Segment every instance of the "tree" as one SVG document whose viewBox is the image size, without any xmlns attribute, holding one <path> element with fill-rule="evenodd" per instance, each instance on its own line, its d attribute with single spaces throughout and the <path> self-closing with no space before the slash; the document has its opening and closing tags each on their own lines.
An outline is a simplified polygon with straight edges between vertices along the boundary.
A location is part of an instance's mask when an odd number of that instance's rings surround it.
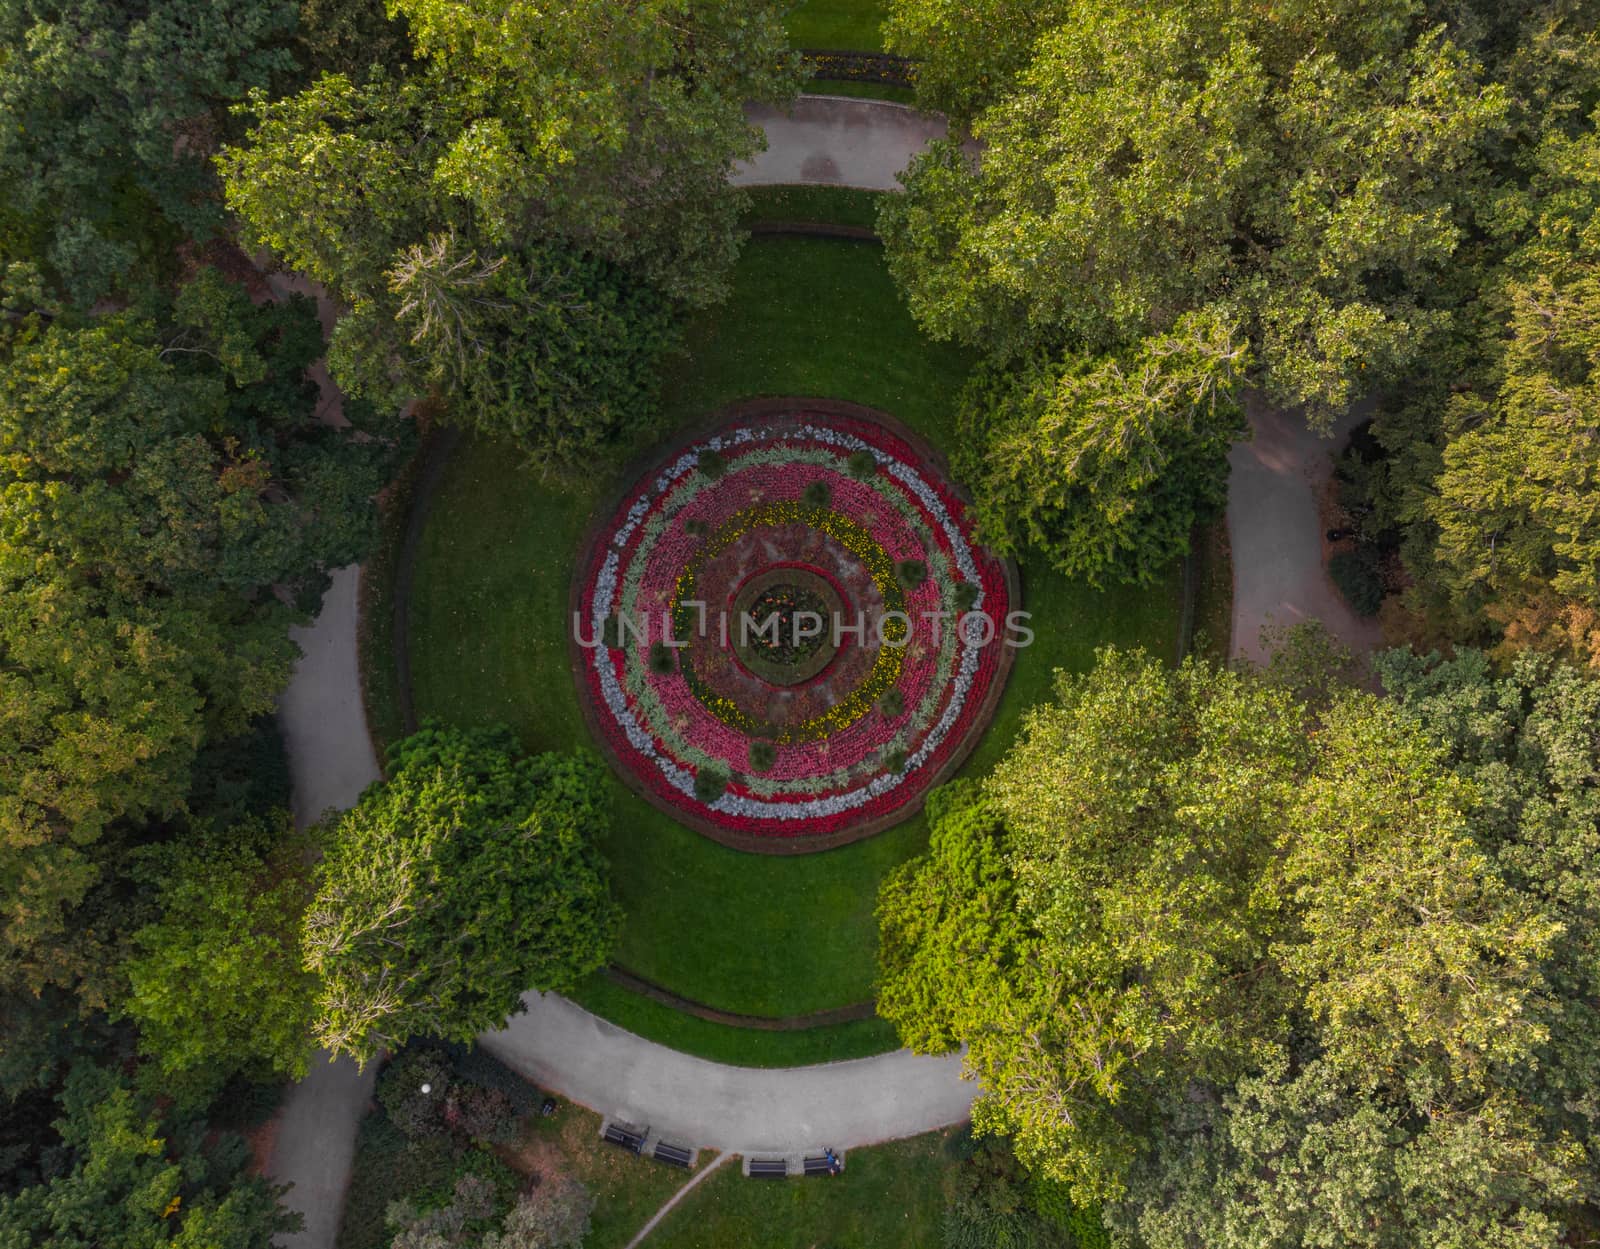
<svg viewBox="0 0 1600 1249">
<path fill-rule="evenodd" d="M 1496 855 L 1478 818 L 1480 791 L 1408 705 L 1337 689 L 1312 710 L 1291 697 L 1294 675 L 1219 672 L 1191 661 L 1174 673 L 1144 658 L 1106 651 L 1093 673 L 1061 682 L 982 790 L 965 791 L 987 814 L 957 841 L 937 822 L 928 857 L 902 869 L 884 890 L 884 1008 L 907 1042 L 925 1050 L 967 1044 L 967 1065 L 983 1084 L 974 1124 L 1007 1135 L 1031 1172 L 1067 1183 L 1074 1203 L 1102 1201 L 1108 1226 L 1155 1249 L 1225 1246 L 1551 1244 L 1594 1193 L 1592 1059 L 1568 1048 L 1592 1026 L 1588 915 L 1553 904 L 1551 884 L 1586 908 L 1598 873 L 1575 857 L 1595 827 L 1577 824 L 1559 856 Z M 1560 695 L 1565 760 L 1594 753 L 1591 699 Z M 1448 724 L 1470 708 L 1517 708 L 1516 693 L 1451 695 Z M 1538 859 L 1557 869 L 1537 886 L 1518 864 Z M 1407 667 L 1396 658 L 1388 670 L 1406 687 Z"/>
<path fill-rule="evenodd" d="M 562 1174 L 542 1181 L 534 1191 L 522 1195 L 505 1218 L 502 1231 L 486 1234 L 481 1249 L 580 1249 L 588 1235 L 594 1200 L 585 1185 L 574 1177 Z"/>
<path fill-rule="evenodd" d="M 43 983 L 75 984 L 100 962 L 88 924 L 67 925 L 68 914 L 104 876 L 94 848 L 110 829 L 165 819 L 180 808 L 200 744 L 244 731 L 253 716 L 271 711 L 296 653 L 286 628 L 320 598 L 327 570 L 360 557 L 375 523 L 371 498 L 381 480 L 388 445 L 318 424 L 304 374 L 318 338 L 309 305 L 255 309 L 239 289 L 206 274 L 184 291 L 162 322 L 116 313 L 88 325 L 25 323 L 0 369 L 0 756 L 0 913 L 9 979 L 35 990 Z M 113 992 L 103 984 L 85 988 L 89 1005 L 105 1005 Z"/>
<path fill-rule="evenodd" d="M 201 1101 L 215 1092 L 232 1072 L 242 1069 L 261 1078 L 305 1076 L 310 1048 L 310 1018 L 314 984 L 302 966 L 298 932 L 308 896 L 304 873 L 288 853 L 266 864 L 248 850 L 185 849 L 160 886 L 161 917 L 133 934 L 134 953 L 125 968 L 132 988 L 124 1009 L 139 1027 L 141 1047 L 162 1069 L 164 1087 Z M 288 843 L 283 829 L 271 829 L 254 839 Z"/>
<path fill-rule="evenodd" d="M 207 239 L 222 223 L 206 157 L 229 104 L 253 87 L 264 87 L 293 68 L 286 41 L 295 28 L 297 7 L 291 0 L 147 0 L 126 4 L 95 0 L 9 0 L 0 13 L 0 177 L 8 191 L 0 216 L 0 260 L 41 262 L 76 305 L 86 308 L 104 295 L 136 288 L 129 275 L 138 266 L 159 271 L 172 244 L 184 237 Z"/>
<path fill-rule="evenodd" d="M 360 83 L 333 73 L 286 100 L 251 96 L 249 136 L 219 158 L 229 201 L 253 238 L 334 291 L 351 309 L 339 326 L 329 364 L 343 387 L 377 399 L 433 386 L 448 400 L 451 419 L 518 436 L 533 454 L 579 464 L 641 417 L 668 314 L 721 299 L 737 249 L 740 196 L 726 184 L 730 164 L 754 153 L 758 137 L 742 116 L 746 99 L 782 99 L 792 90 L 794 57 L 786 50 L 779 7 L 768 0 L 729 0 L 693 5 L 667 0 L 622 7 L 596 0 L 551 9 L 520 3 L 500 7 L 405 0 L 393 12 L 404 19 L 420 64 L 401 79 L 377 72 Z"/>
<path fill-rule="evenodd" d="M 330 827 L 316 897 L 305 919 L 306 963 L 320 979 L 314 1026 L 319 1044 L 362 1060 L 421 1034 L 466 1042 L 518 1011 L 524 991 L 566 991 L 606 963 L 617 937 L 619 913 L 609 897 L 606 868 L 594 844 L 606 827 L 602 773 L 592 758 L 549 755 L 520 758 L 505 731 L 475 733 L 429 728 L 396 746 L 389 782 L 368 791 L 359 805 Z"/>
<path fill-rule="evenodd" d="M 1480 183 L 1479 147 L 1506 115 L 1504 92 L 1483 82 L 1469 58 L 1407 2 L 1347 7 L 1333 23 L 1323 7 L 1261 9 L 1219 1 L 1206 4 L 1077 4 L 1039 38 L 1014 87 L 977 117 L 973 129 L 986 148 L 976 170 L 950 141 L 916 161 L 906 175 L 907 196 L 886 208 L 881 221 L 893 269 L 918 319 L 931 333 L 1009 352 L 1019 345 L 1094 351 L 1122 347 L 1226 298 L 1252 350 L 1252 379 L 1276 402 L 1304 404 L 1318 421 L 1412 359 L 1431 317 L 1426 300 L 1461 238 L 1461 215 Z"/>
<path fill-rule="evenodd" d="M 960 414 L 962 438 L 955 467 L 976 491 L 978 528 L 985 541 L 1001 550 L 1033 549 L 1064 573 L 1099 585 L 1106 579 L 1149 583 L 1187 551 L 1190 533 L 1196 522 L 1220 509 L 1225 497 L 1228 446 L 1245 429 L 1235 395 L 1248 353 L 1226 325 L 1196 315 L 1185 317 L 1171 333 L 1145 339 L 1134 352 L 1094 359 L 1039 360 L 1027 370 L 990 368 L 967 387 Z"/>
<path fill-rule="evenodd" d="M 0 1241 L 9 1246 L 50 1246 L 54 1249 L 143 1249 L 169 1245 L 181 1249 L 269 1249 L 275 1235 L 298 1229 L 299 1215 L 288 1215 L 277 1205 L 277 1192 L 262 1178 L 244 1174 L 249 1152 L 237 1136 L 203 1142 L 204 1125 L 164 1119 L 111 1069 L 80 1063 L 71 1071 L 60 1097 L 62 1116 L 56 1123 L 65 1157 L 55 1177 L 0 1199 Z"/>
<path fill-rule="evenodd" d="M 1029 1166 L 1072 1183 L 1074 1200 L 1089 1204 L 1118 1191 L 1121 1173 L 1136 1149 L 1156 1076 L 1225 1079 L 1247 1068 L 1254 1052 L 1283 1039 L 1284 976 L 1260 970 L 1281 899 L 1263 883 L 1306 751 L 1298 711 L 1286 696 L 1192 662 L 1172 673 L 1141 655 L 1106 651 L 1091 675 L 1058 678 L 1057 700 L 1031 712 L 1022 737 L 985 787 L 987 801 L 1006 829 L 1005 855 L 1015 913 L 1000 911 L 1008 895 L 993 883 L 974 898 L 972 874 L 953 871 L 949 835 L 937 836 L 930 861 L 902 871 L 885 895 L 882 1010 L 916 1049 L 943 1049 L 957 1039 L 969 1044 L 968 1065 L 984 1085 L 974 1123 L 1012 1136 Z M 936 906 L 986 918 L 965 946 L 987 950 L 989 972 L 967 989 L 969 957 L 957 974 L 929 976 L 917 970 L 946 943 L 945 928 L 907 920 L 917 912 L 937 916 Z M 919 909 L 898 904 L 911 881 L 926 895 Z"/>
</svg>

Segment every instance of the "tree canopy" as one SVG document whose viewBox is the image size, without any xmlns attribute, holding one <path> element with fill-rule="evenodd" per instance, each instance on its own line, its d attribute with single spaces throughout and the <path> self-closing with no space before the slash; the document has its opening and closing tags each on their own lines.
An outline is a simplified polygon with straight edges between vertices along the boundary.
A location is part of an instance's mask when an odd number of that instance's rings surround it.
<svg viewBox="0 0 1600 1249">
<path fill-rule="evenodd" d="M 1599 871 L 1576 857 L 1596 831 L 1587 796 L 1555 855 L 1546 830 L 1508 829 L 1485 793 L 1478 735 L 1441 740 L 1474 706 L 1509 717 L 1494 754 L 1509 759 L 1518 722 L 1530 747 L 1540 720 L 1466 661 L 1465 673 L 1395 656 L 1385 669 L 1405 690 L 1397 701 L 1347 689 L 1310 709 L 1278 682 L 1189 662 L 1174 672 L 1138 654 L 1103 651 L 1093 673 L 1065 677 L 988 782 L 945 790 L 930 807 L 931 849 L 883 887 L 880 1010 L 918 1050 L 968 1045 L 967 1064 L 982 1084 L 975 1124 L 1010 1137 L 1030 1170 L 1068 1183 L 1074 1202 L 1104 1201 L 1107 1224 L 1155 1249 L 1228 1245 L 1550 1245 L 1594 1191 L 1592 1100 L 1577 1092 L 1593 1072 L 1568 1041 L 1593 1022 L 1587 908 Z M 1592 723 L 1580 719 L 1596 689 L 1569 672 L 1549 703 L 1580 777 L 1597 765 Z M 1521 794 L 1543 806 L 1561 784 L 1537 765 L 1523 769 Z"/>
<path fill-rule="evenodd" d="M 595 845 L 608 819 L 598 760 L 554 755 L 520 758 L 507 732 L 427 728 L 396 746 L 389 778 L 328 829 L 325 857 L 318 871 L 316 896 L 305 917 L 306 966 L 319 977 L 314 1025 L 318 1041 L 335 1053 L 351 1053 L 362 1061 L 415 1035 L 465 1041 L 504 1024 L 525 991 L 567 991 L 607 962 L 618 936 L 619 913 L 610 899 L 607 869 Z"/>
</svg>

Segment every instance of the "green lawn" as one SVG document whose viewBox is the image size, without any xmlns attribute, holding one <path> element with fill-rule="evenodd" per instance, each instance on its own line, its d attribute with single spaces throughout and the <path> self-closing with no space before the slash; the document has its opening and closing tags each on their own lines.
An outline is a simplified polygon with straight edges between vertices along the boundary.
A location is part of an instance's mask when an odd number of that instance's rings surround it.
<svg viewBox="0 0 1600 1249">
<path fill-rule="evenodd" d="M 881 26 L 888 13 L 888 0 L 806 0 L 792 11 L 788 20 L 790 39 L 794 46 L 811 50 L 877 51 L 882 49 Z"/>
<path fill-rule="evenodd" d="M 956 1162 L 952 1130 L 847 1153 L 845 1173 L 835 1178 L 755 1180 L 742 1176 L 737 1159 L 729 1161 L 688 1196 L 646 1241 L 647 1249 L 801 1249 L 927 1249 L 940 1243 L 940 1223 L 945 1204 L 943 1176 Z"/>
<path fill-rule="evenodd" d="M 612 789 L 613 828 L 606 847 L 627 921 L 618 960 L 632 971 L 687 997 L 728 1011 L 767 1016 L 801 1014 L 871 998 L 874 966 L 876 888 L 886 872 L 924 848 L 927 830 L 920 816 L 863 843 L 804 857 L 767 857 L 728 850 L 675 823 L 615 782 Z M 568 663 L 565 631 L 573 557 L 593 509 L 618 483 L 603 471 L 570 481 L 547 481 L 520 467 L 515 451 L 489 442 L 467 442 L 447 470 L 422 541 L 411 608 L 412 662 L 418 714 L 463 724 L 508 722 L 532 750 L 564 750 L 588 744 Z M 752 240 L 740 262 L 730 303 L 688 328 L 686 354 L 673 368 L 662 403 L 668 425 L 699 421 L 728 402 L 761 393 L 849 398 L 890 411 L 945 448 L 954 436 L 952 401 L 969 364 L 961 352 L 924 340 L 901 305 L 875 244 L 777 236 Z M 1044 570 L 1023 568 L 1024 599 L 1039 632 L 1035 646 L 1020 653 L 999 714 L 968 769 L 989 767 L 1010 741 L 1026 708 L 1047 694 L 1055 667 L 1084 669 L 1098 643 L 1142 644 L 1163 657 L 1174 652 L 1178 577 L 1153 590 L 1095 593 Z M 871 1052 L 893 1044 L 882 1026 L 851 1025 L 812 1037 L 727 1028 L 692 1020 L 604 985 L 590 985 L 583 1000 L 632 1030 L 723 1061 L 770 1065 Z"/>
</svg>

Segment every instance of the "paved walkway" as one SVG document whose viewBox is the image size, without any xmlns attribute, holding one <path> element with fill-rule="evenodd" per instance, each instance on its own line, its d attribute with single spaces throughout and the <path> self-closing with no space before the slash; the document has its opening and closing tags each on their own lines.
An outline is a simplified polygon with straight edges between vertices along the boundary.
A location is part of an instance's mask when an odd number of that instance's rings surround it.
<svg viewBox="0 0 1600 1249">
<path fill-rule="evenodd" d="M 840 1149 L 910 1136 L 966 1119 L 976 1088 L 961 1078 L 961 1056 L 915 1057 L 906 1050 L 870 1058 L 797 1068 L 767 1069 L 735 1067 L 696 1058 L 638 1038 L 558 996 L 529 994 L 524 999 L 528 1012 L 513 1016 L 504 1030 L 479 1037 L 484 1049 L 543 1087 L 552 1088 L 600 1113 L 628 1122 L 648 1125 L 653 1133 L 701 1147 L 743 1154 L 813 1152 L 827 1145 Z"/>
<path fill-rule="evenodd" d="M 1328 437 L 1314 434 L 1297 415 L 1272 408 L 1253 395 L 1246 407 L 1254 437 L 1231 448 L 1227 515 L 1234 575 L 1232 654 L 1257 661 L 1266 657 L 1260 638 L 1263 627 L 1320 620 L 1334 635 L 1359 652 L 1381 643 L 1381 633 L 1375 622 L 1355 616 L 1328 578 L 1323 562 L 1319 499 L 1332 473 L 1335 453 L 1342 448 L 1351 431 L 1371 414 L 1367 404 L 1344 414 Z"/>
<path fill-rule="evenodd" d="M 879 190 L 898 190 L 897 176 L 930 140 L 945 136 L 947 128 L 942 118 L 920 113 L 904 105 L 849 97 L 801 95 L 788 113 L 768 106 L 750 106 L 746 116 L 765 131 L 769 146 L 752 161 L 738 166 L 730 179 L 736 184 L 750 186 L 808 184 Z"/>
</svg>

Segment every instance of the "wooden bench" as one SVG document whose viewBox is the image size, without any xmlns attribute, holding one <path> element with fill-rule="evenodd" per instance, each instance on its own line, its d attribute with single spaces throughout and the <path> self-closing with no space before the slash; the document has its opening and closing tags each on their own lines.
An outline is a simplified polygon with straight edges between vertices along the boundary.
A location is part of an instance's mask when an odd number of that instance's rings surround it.
<svg viewBox="0 0 1600 1249">
<path fill-rule="evenodd" d="M 691 1168 L 693 1155 L 689 1149 L 662 1141 L 657 1141 L 653 1151 L 653 1157 L 657 1160 L 668 1164 L 686 1169 Z"/>
<path fill-rule="evenodd" d="M 786 1178 L 788 1173 L 788 1165 L 786 1159 L 750 1159 L 749 1164 L 749 1175 L 754 1178 Z"/>
<path fill-rule="evenodd" d="M 835 1173 L 836 1162 L 825 1155 L 820 1156 L 808 1157 L 803 1158 L 803 1173 L 806 1177 L 831 1175 Z"/>
<path fill-rule="evenodd" d="M 605 1142 L 619 1146 L 636 1155 L 641 1154 L 648 1131 L 636 1132 L 617 1124 L 609 1123 L 603 1128 L 602 1137 Z"/>
</svg>

